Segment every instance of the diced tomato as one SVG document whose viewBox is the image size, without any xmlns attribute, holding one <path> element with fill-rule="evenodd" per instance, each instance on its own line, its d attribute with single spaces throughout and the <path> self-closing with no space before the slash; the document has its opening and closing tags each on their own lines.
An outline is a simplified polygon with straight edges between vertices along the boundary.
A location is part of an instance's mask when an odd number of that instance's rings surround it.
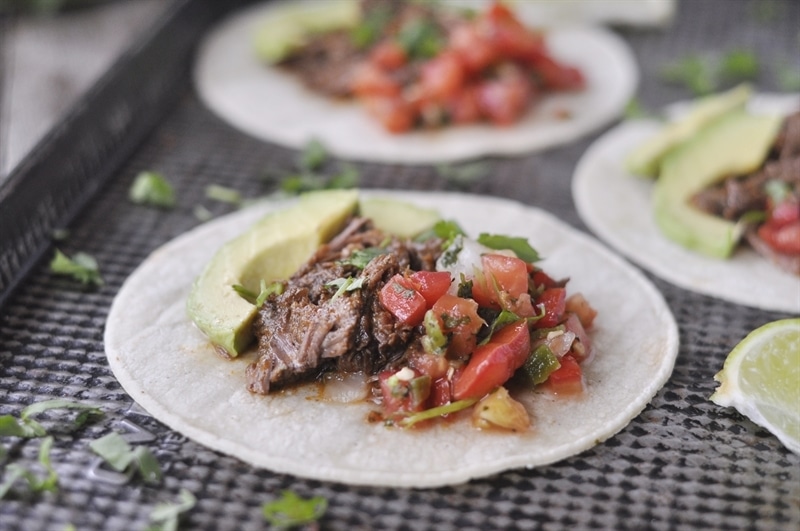
<svg viewBox="0 0 800 531">
<path fill-rule="evenodd" d="M 474 300 L 462 298 L 449 294 L 445 294 L 434 304 L 431 310 L 439 321 L 443 331 L 449 338 L 447 353 L 449 357 L 454 358 L 467 357 L 476 347 L 476 335 L 485 322 L 477 313 L 478 305 Z"/>
<path fill-rule="evenodd" d="M 558 283 L 551 277 L 542 270 L 535 270 L 531 275 L 532 282 L 535 288 L 538 289 L 541 287 L 542 289 L 547 288 L 558 287 Z"/>
<path fill-rule="evenodd" d="M 471 86 L 465 86 L 451 97 L 446 105 L 451 121 L 456 124 L 464 124 L 476 122 L 481 118 L 481 112 L 475 89 Z"/>
<path fill-rule="evenodd" d="M 406 64 L 408 59 L 405 49 L 397 42 L 393 40 L 385 40 L 378 44 L 371 50 L 369 58 L 372 64 L 383 70 L 394 70 Z"/>
<path fill-rule="evenodd" d="M 415 120 L 415 114 L 413 106 L 406 101 L 401 97 L 365 96 L 360 99 L 364 104 L 367 111 L 385 127 L 389 131 L 395 133 L 401 133 L 409 130 L 414 126 Z"/>
<path fill-rule="evenodd" d="M 452 280 L 449 272 L 445 271 L 419 271 L 411 274 L 410 277 L 416 286 L 417 291 L 425 298 L 428 308 L 432 307 L 435 302 L 448 291 Z"/>
<path fill-rule="evenodd" d="M 563 288 L 547 288 L 535 300 L 536 305 L 540 304 L 544 306 L 545 315 L 533 324 L 537 328 L 548 328 L 553 327 L 559 324 L 563 318 L 566 306 L 566 290 Z"/>
<path fill-rule="evenodd" d="M 464 67 L 457 55 L 451 52 L 444 52 L 423 64 L 420 73 L 420 88 L 423 100 L 427 102 L 444 102 L 453 97 L 461 88 L 465 79 Z"/>
<path fill-rule="evenodd" d="M 488 40 L 481 35 L 476 25 L 471 23 L 460 25 L 454 29 L 450 35 L 449 44 L 450 49 L 458 56 L 468 73 L 473 74 L 482 70 L 491 65 L 497 58 L 497 54 L 494 48 Z"/>
<path fill-rule="evenodd" d="M 391 75 L 382 69 L 370 63 L 362 63 L 355 69 L 350 82 L 351 91 L 358 96 L 371 96 L 394 97 L 399 96 L 402 90 L 400 84 L 391 77 Z"/>
<path fill-rule="evenodd" d="M 429 407 L 435 407 L 447 404 L 452 401 L 452 383 L 446 378 L 442 377 L 433 381 L 429 402 Z"/>
<path fill-rule="evenodd" d="M 560 359 L 561 366 L 550 374 L 547 384 L 550 389 L 557 394 L 568 395 L 582 393 L 584 386 L 582 369 L 576 360 L 570 355 L 566 355 Z"/>
<path fill-rule="evenodd" d="M 379 374 L 379 382 L 383 399 L 384 411 L 390 416 L 396 413 L 405 413 L 423 410 L 431 392 L 431 378 L 426 375 L 419 375 L 409 368 L 405 368 L 398 371 L 390 370 L 384 371 Z"/>
<path fill-rule="evenodd" d="M 473 282 L 473 296 L 480 306 L 491 308 L 502 308 L 502 298 L 500 292 L 505 292 L 515 299 L 528 291 L 528 276 L 527 263 L 517 257 L 491 253 L 481 256 L 482 274 L 477 275 Z"/>
<path fill-rule="evenodd" d="M 408 356 L 408 362 L 411 367 L 419 373 L 431 376 L 434 380 L 445 376 L 450 367 L 450 363 L 445 356 L 437 355 L 420 350 L 412 350 Z"/>
<path fill-rule="evenodd" d="M 758 235 L 762 239 L 774 250 L 779 253 L 792 255 L 796 255 L 800 254 L 800 221 L 793 221 L 778 227 L 769 223 L 765 223 L 758 228 Z"/>
<path fill-rule="evenodd" d="M 379 294 L 379 302 L 403 324 L 411 326 L 416 326 L 422 322 L 424 315 L 427 310 L 427 305 L 424 297 L 416 290 L 414 285 L 411 280 L 399 274 L 397 274 L 388 281 L 381 290 Z"/>
<path fill-rule="evenodd" d="M 480 398 L 507 381 L 519 367 L 524 364 L 530 352 L 530 336 L 526 321 L 520 321 L 513 324 L 508 325 L 495 333 L 489 343 L 477 347 L 465 368 L 454 382 L 453 397 L 457 400 L 468 398 Z"/>
<path fill-rule="evenodd" d="M 573 67 L 560 64 L 551 57 L 544 53 L 530 55 L 528 61 L 535 69 L 541 80 L 543 86 L 546 90 L 557 91 L 562 91 L 579 90 L 585 88 L 585 79 L 581 71 Z"/>
<path fill-rule="evenodd" d="M 781 202 L 769 209 L 769 215 L 767 223 L 776 227 L 780 227 L 800 220 L 800 203 L 796 200 L 789 199 Z"/>
<path fill-rule="evenodd" d="M 484 81 L 476 86 L 477 98 L 483 116 L 498 125 L 508 125 L 518 120 L 527 108 L 533 96 L 533 87 L 526 77 L 518 73 L 513 73 L 496 78 Z"/>
<path fill-rule="evenodd" d="M 597 312 L 589 303 L 581 293 L 574 293 L 567 297 L 565 303 L 565 311 L 575 313 L 579 319 L 584 328 L 590 328 L 597 314 Z"/>
<path fill-rule="evenodd" d="M 533 54 L 544 52 L 544 40 L 541 34 L 530 30 L 520 22 L 509 8 L 501 3 L 495 2 L 477 23 L 482 34 L 487 35 L 496 52 L 506 58 L 524 59 Z"/>
</svg>

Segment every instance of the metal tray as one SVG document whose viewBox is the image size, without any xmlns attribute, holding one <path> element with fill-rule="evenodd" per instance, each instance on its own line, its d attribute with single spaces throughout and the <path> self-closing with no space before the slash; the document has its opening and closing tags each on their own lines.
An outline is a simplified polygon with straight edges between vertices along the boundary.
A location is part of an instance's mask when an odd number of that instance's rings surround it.
<svg viewBox="0 0 800 531">
<path fill-rule="evenodd" d="M 266 529 L 260 506 L 289 488 L 302 496 L 325 496 L 330 507 L 319 525 L 325 529 L 392 529 L 725 528 L 797 529 L 800 525 L 800 458 L 784 449 L 775 437 L 730 409 L 719 408 L 707 400 L 715 386 L 713 379 L 728 352 L 750 329 L 788 315 L 746 308 L 682 290 L 650 276 L 667 300 L 680 326 L 681 348 L 673 376 L 647 409 L 622 432 L 581 455 L 538 469 L 512 471 L 459 486 L 427 490 L 354 487 L 300 479 L 256 469 L 195 444 L 146 415 L 121 388 L 106 365 L 102 336 L 110 302 L 128 274 L 155 248 L 199 223 L 192 210 L 200 203 L 217 216 L 233 208 L 204 198 L 205 186 L 214 183 L 236 188 L 247 196 L 263 195 L 276 187 L 272 176 L 292 170 L 296 152 L 255 140 L 229 127 L 201 105 L 191 88 L 190 65 L 197 42 L 214 21 L 243 2 L 180 0 L 120 60 L 0 187 L 0 414 L 18 414 L 27 404 L 59 397 L 100 404 L 106 414 L 98 421 L 74 431 L 63 430 L 57 413 L 42 415 L 56 436 L 51 458 L 60 478 L 58 492 L 27 495 L 19 488 L 0 502 L 0 529 L 140 529 L 144 529 L 155 503 L 174 501 L 185 487 L 199 502 L 182 520 L 183 529 Z M 758 87 L 777 91 L 775 64 L 795 61 L 800 4 L 789 1 L 768 3 L 757 1 L 683 0 L 671 27 L 664 29 L 619 29 L 631 45 L 641 66 L 640 101 L 651 110 L 689 95 L 685 90 L 663 84 L 659 72 L 665 62 L 693 54 L 751 48 L 763 61 Z M 491 170 L 486 177 L 462 185 L 442 177 L 436 168 L 357 163 L 362 187 L 431 190 L 450 189 L 510 198 L 553 212 L 583 231 L 569 192 L 573 166 L 596 134 L 568 146 L 522 157 L 486 159 Z M 115 475 L 99 467 L 88 442 L 112 430 L 132 434 L 155 453 L 164 471 L 164 480 L 156 487 Z M 135 175 L 142 170 L 162 171 L 177 188 L 178 206 L 168 211 L 130 204 L 126 193 Z M 106 284 L 90 289 L 48 271 L 55 245 L 69 253 L 84 251 L 97 257 Z M 9 437 L 0 439 L 7 452 L 6 460 L 35 468 L 39 441 Z M 54 242 L 53 232 L 66 227 L 68 238 Z"/>
</svg>

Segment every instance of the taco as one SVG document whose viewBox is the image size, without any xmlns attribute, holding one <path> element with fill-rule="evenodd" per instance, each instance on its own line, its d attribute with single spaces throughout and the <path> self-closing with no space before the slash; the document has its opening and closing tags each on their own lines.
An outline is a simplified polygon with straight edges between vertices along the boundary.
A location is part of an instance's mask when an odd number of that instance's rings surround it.
<svg viewBox="0 0 800 531">
<path fill-rule="evenodd" d="M 776 311 L 800 312 L 796 259 L 792 255 L 767 248 L 760 227 L 773 228 L 770 220 L 778 194 L 770 198 L 765 184 L 772 181 L 790 213 L 797 214 L 798 172 L 791 142 L 787 142 L 787 125 L 798 118 L 783 119 L 799 108 L 797 95 L 760 94 L 752 96 L 748 87 L 740 87 L 700 102 L 679 103 L 670 108 L 672 119 L 667 125 L 653 120 L 631 120 L 609 131 L 589 148 L 576 167 L 572 188 L 577 210 L 589 228 L 637 263 L 678 286 L 739 304 Z M 673 178 L 665 185 L 635 176 L 657 176 L 662 158 Z M 739 245 L 743 235 L 751 245 Z M 685 178 L 700 176 L 688 183 Z M 759 138 L 750 141 L 751 134 Z"/>
<path fill-rule="evenodd" d="M 576 454 L 615 434 L 642 410 L 669 377 L 678 349 L 677 327 L 662 297 L 640 273 L 587 237 L 573 230 L 548 214 L 509 201 L 452 194 L 406 193 L 381 193 L 438 211 L 443 218 L 456 220 L 468 234 L 490 233 L 513 234 L 530 239 L 544 258 L 540 264 L 557 277 L 570 277 L 570 285 L 591 301 L 598 313 L 591 338 L 597 355 L 584 366 L 585 391 L 577 396 L 563 397 L 541 388 L 515 394 L 530 416 L 532 427 L 515 432 L 476 429 L 467 421 L 441 422 L 415 430 L 368 420 L 374 407 L 363 400 L 347 401 L 326 399 L 318 384 L 294 387 L 266 395 L 252 393 L 245 388 L 247 366 L 257 359 L 248 351 L 231 360 L 219 357 L 209 339 L 194 326 L 186 314 L 185 303 L 195 279 L 218 248 L 267 213 L 281 211 L 288 203 L 268 202 L 211 222 L 175 239 L 153 253 L 125 282 L 109 312 L 105 336 L 106 353 L 114 374 L 132 398 L 163 423 L 202 444 L 273 471 L 350 484 L 411 487 L 428 487 L 459 483 L 512 468 L 541 466 Z"/>
<path fill-rule="evenodd" d="M 358 68 L 367 72 L 362 83 L 348 83 L 347 71 L 367 53 L 352 48 L 350 35 L 366 23 L 354 13 L 331 8 L 349 2 L 305 2 L 259 4 L 232 16 L 213 30 L 201 47 L 195 70 L 195 83 L 201 99 L 213 111 L 233 125 L 258 138 L 298 149 L 315 138 L 340 157 L 389 162 L 417 163 L 440 162 L 496 154 L 515 154 L 562 144 L 584 135 L 620 114 L 634 89 L 638 78 L 635 62 L 628 47 L 612 33 L 599 28 L 576 26 L 549 30 L 543 38 L 537 33 L 526 33 L 534 48 L 526 61 L 539 63 L 535 75 L 523 75 L 515 63 L 491 72 L 496 81 L 459 99 L 476 105 L 452 105 L 440 100 L 440 72 L 463 63 L 459 61 L 435 60 L 430 77 L 438 81 L 423 99 L 419 84 L 407 83 L 421 68 L 417 62 L 391 75 L 374 76 L 374 68 Z M 330 96 L 350 95 L 357 84 L 359 98 L 387 124 L 439 124 L 446 120 L 470 121 L 482 114 L 505 124 L 520 115 L 514 123 L 500 127 L 483 123 L 470 123 L 411 131 L 400 135 L 389 132 L 357 102 Z M 408 23 L 409 29 L 397 38 L 421 46 L 427 42 L 446 42 L 445 37 L 424 39 L 431 24 Z M 346 25 L 330 38 L 317 37 L 329 29 L 319 21 L 326 20 Z M 260 34 L 272 37 L 264 51 L 257 55 L 253 42 Z M 514 105 L 501 104 L 496 95 L 510 93 L 536 95 L 532 98 L 500 98 Z M 284 48 L 295 50 L 297 46 L 275 46 L 275 41 L 307 45 L 286 58 Z M 402 106 L 382 95 L 389 84 L 397 97 L 403 96 Z M 393 81 L 376 88 L 375 79 L 405 79 L 398 85 Z M 473 94 L 479 92 L 485 96 L 481 113 Z M 291 28 L 302 27 L 305 19 L 312 38 Z M 281 65 L 265 63 L 263 56 L 276 56 Z M 380 9 L 381 2 L 365 2 L 369 9 Z M 409 2 L 407 10 L 429 9 Z M 585 87 L 577 91 L 556 91 L 555 89 Z M 395 112 L 400 106 L 410 112 Z M 444 54 L 452 60 L 457 54 Z"/>
</svg>

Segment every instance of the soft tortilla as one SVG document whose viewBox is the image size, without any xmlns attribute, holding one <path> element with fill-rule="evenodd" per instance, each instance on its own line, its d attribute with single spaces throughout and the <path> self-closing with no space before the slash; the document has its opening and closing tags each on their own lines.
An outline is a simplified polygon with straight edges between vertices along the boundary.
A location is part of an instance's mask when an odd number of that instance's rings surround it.
<svg viewBox="0 0 800 531">
<path fill-rule="evenodd" d="M 195 69 L 195 84 L 200 97 L 210 109 L 232 125 L 257 138 L 298 149 L 313 139 L 317 139 L 338 157 L 370 161 L 413 164 L 451 161 L 493 154 L 517 154 L 565 144 L 604 125 L 619 116 L 632 95 L 638 82 L 638 72 L 634 57 L 624 41 L 609 31 L 598 27 L 580 26 L 557 28 L 548 33 L 547 41 L 555 57 L 580 68 L 587 78 L 588 88 L 581 92 L 557 94 L 542 99 L 522 121 L 513 126 L 501 128 L 485 125 L 454 127 L 396 135 L 387 132 L 356 103 L 337 102 L 311 92 L 292 76 L 260 62 L 253 51 L 253 37 L 261 20 L 282 7 L 281 1 L 253 6 L 228 18 L 212 31 L 201 46 Z"/>
<path fill-rule="evenodd" d="M 630 151 L 660 128 L 661 124 L 653 119 L 624 122 L 601 137 L 587 150 L 577 165 L 572 185 L 573 198 L 580 216 L 591 230 L 626 256 L 660 277 L 683 288 L 739 304 L 773 311 L 800 312 L 800 283 L 796 277 L 780 269 L 745 245 L 740 246 L 729 260 L 719 260 L 695 253 L 664 237 L 655 222 L 652 211 L 652 182 L 629 174 L 624 168 L 624 158 Z M 762 95 L 754 98 L 750 105 L 753 112 L 786 112 L 798 107 L 798 95 Z M 668 116 L 678 116 L 688 108 L 685 102 L 668 108 Z"/>
<path fill-rule="evenodd" d="M 593 332 L 597 355 L 585 368 L 588 392 L 578 398 L 560 398 L 542 390 L 524 398 L 533 420 L 533 429 L 523 434 L 480 432 L 467 420 L 420 430 L 404 430 L 366 422 L 370 406 L 364 403 L 340 404 L 314 400 L 315 391 L 303 390 L 267 396 L 252 395 L 245 388 L 244 372 L 248 359 L 222 360 L 186 316 L 185 303 L 192 282 L 218 247 L 264 214 L 287 204 L 270 202 L 226 216 L 192 230 L 159 248 L 127 279 L 113 303 L 106 325 L 105 344 L 109 365 L 127 393 L 156 418 L 203 445 L 273 471 L 321 480 L 380 486 L 429 487 L 460 483 L 513 468 L 545 465 L 578 453 L 614 435 L 638 415 L 670 376 L 678 350 L 678 334 L 675 321 L 660 294 L 639 272 L 590 238 L 566 226 L 547 213 L 509 201 L 454 194 L 381 192 L 419 205 L 438 209 L 444 218 L 457 220 L 472 236 L 484 231 L 528 237 L 544 257 L 542 266 L 557 277 L 571 277 L 570 290 L 583 292 L 599 312 Z"/>
</svg>

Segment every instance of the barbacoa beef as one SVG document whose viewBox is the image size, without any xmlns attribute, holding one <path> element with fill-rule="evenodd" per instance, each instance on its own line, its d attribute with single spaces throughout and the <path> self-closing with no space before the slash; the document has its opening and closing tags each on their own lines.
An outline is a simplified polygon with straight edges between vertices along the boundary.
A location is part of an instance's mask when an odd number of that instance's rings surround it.
<svg viewBox="0 0 800 531">
<path fill-rule="evenodd" d="M 375 228 L 365 218 L 356 218 L 331 242 L 322 246 L 308 262 L 289 279 L 282 294 L 269 297 L 259 310 L 254 326 L 258 344 L 258 358 L 246 370 L 247 385 L 251 392 L 264 394 L 292 383 L 309 380 L 326 371 L 359 372 L 374 374 L 402 360 L 410 345 L 417 340 L 421 332 L 399 323 L 379 302 L 378 295 L 380 290 L 393 275 L 408 270 L 432 270 L 440 252 L 441 241 L 436 239 L 421 243 L 390 237 Z M 376 248 L 382 250 L 363 269 L 348 262 L 353 253 Z M 361 287 L 335 296 L 336 287 L 326 286 L 329 282 L 352 277 L 362 282 Z"/>
</svg>

